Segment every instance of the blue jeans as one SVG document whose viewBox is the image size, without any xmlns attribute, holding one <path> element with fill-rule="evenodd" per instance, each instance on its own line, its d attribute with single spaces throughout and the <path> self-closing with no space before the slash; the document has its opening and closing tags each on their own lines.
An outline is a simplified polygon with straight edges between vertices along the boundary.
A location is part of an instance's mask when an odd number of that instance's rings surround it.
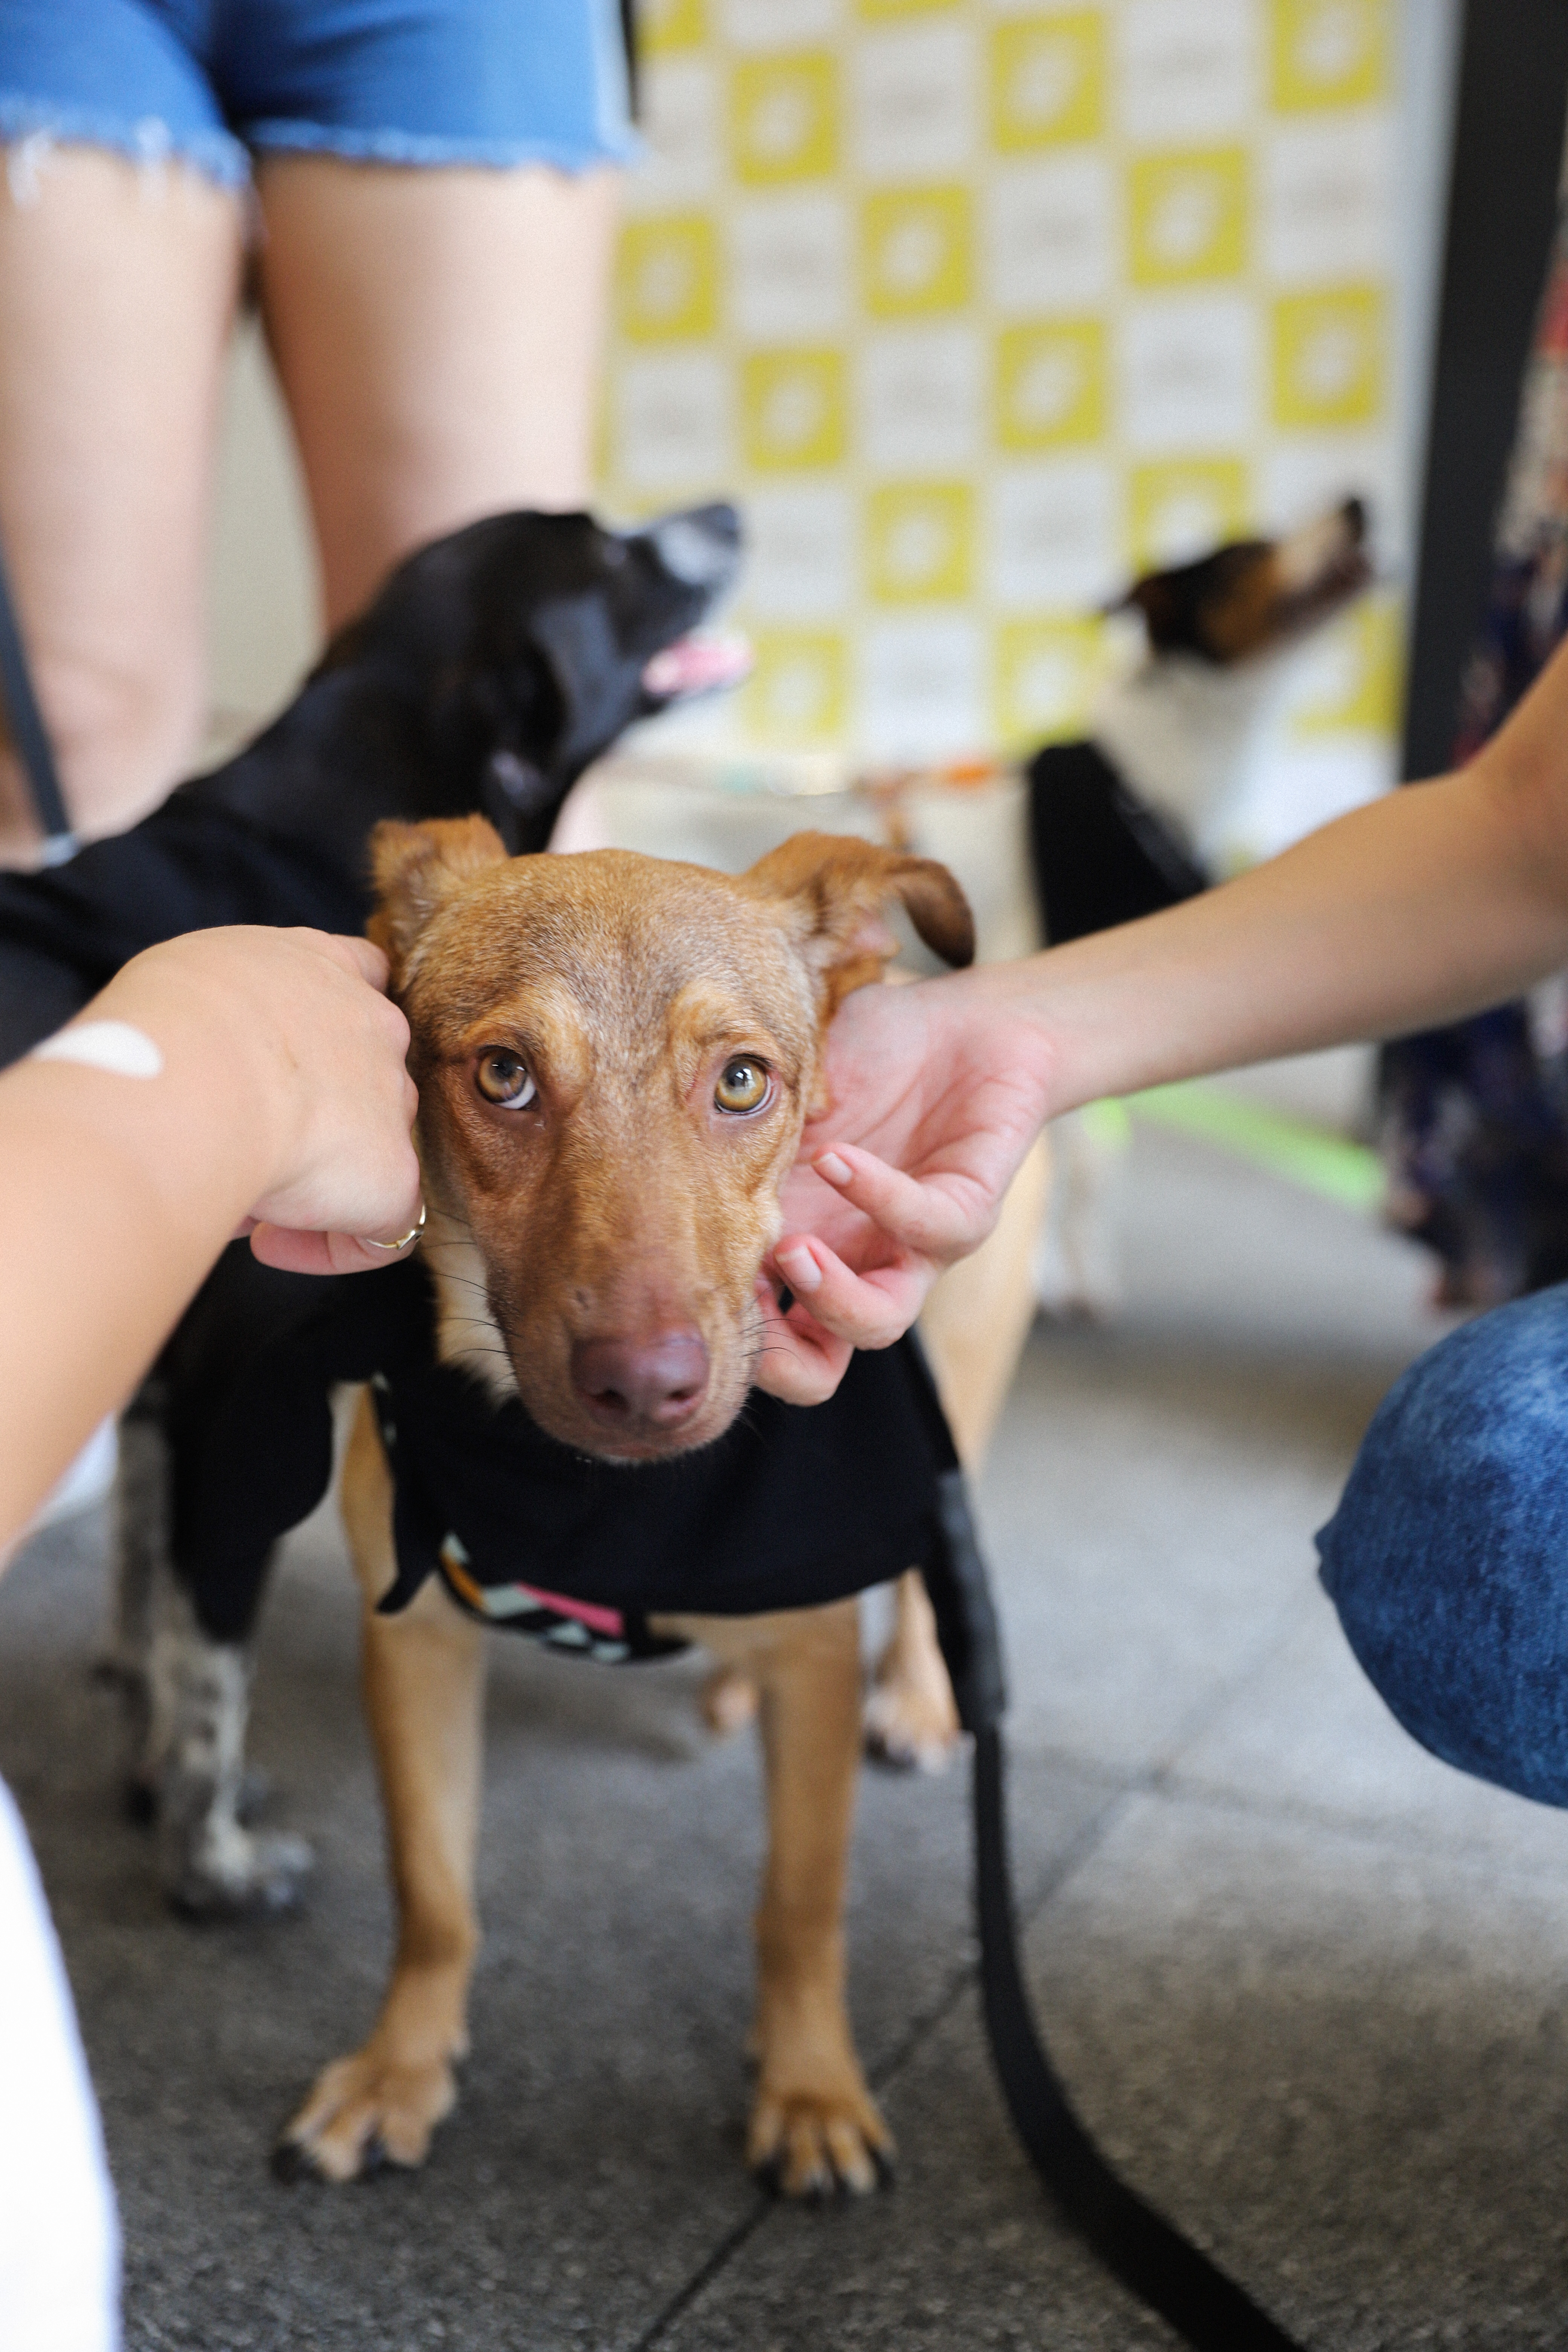
<svg viewBox="0 0 1568 2352">
<path fill-rule="evenodd" d="M 635 153 L 617 0 L 5 0 L 0 8 L 0 143 L 36 138 L 108 147 L 150 163 L 174 156 L 224 184 L 244 184 L 253 151 L 305 151 L 394 164 L 510 166 L 539 162 L 572 171 Z"/>
<path fill-rule="evenodd" d="M 1568 1806 L 1568 1285 L 1493 1311 L 1455 1332 L 1415 1363 L 1389 1392 L 1370 1426 L 1335 1517 L 1319 1536 L 1322 1579 L 1358 1661 L 1400 1722 L 1431 1752 L 1464 1771 L 1544 1802 Z"/>
</svg>

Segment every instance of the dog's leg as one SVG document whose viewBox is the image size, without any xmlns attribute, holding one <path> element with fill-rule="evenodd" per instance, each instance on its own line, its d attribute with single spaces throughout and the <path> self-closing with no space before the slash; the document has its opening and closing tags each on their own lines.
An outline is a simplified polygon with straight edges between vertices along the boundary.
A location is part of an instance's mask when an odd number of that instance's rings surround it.
<svg viewBox="0 0 1568 2352">
<path fill-rule="evenodd" d="M 1121 1306 L 1121 1226 L 1128 1151 L 1124 1115 L 1106 1105 L 1096 1112 L 1072 1111 L 1052 1121 L 1051 1133 L 1056 1175 L 1048 1216 L 1042 1226 L 1034 1265 L 1034 1287 L 1044 1312 L 1063 1320 L 1101 1323 L 1113 1320 Z"/>
<path fill-rule="evenodd" d="M 910 1569 L 896 1584 L 894 1632 L 879 1657 L 863 1710 L 867 1748 L 887 1763 L 932 1773 L 945 1770 L 957 1747 L 960 1727 L 951 1684 L 937 1638 L 934 1615 L 920 1570 Z"/>
<path fill-rule="evenodd" d="M 1005 1198 L 995 1227 L 978 1250 L 945 1272 L 931 1290 L 919 1326 L 961 1462 L 972 1473 L 982 1464 L 1006 1400 L 1036 1311 L 1031 1260 L 1050 1193 L 1051 1164 L 1047 1141 L 1043 1135 L 1025 1160 Z"/>
<path fill-rule="evenodd" d="M 157 1565 L 167 1554 L 169 1452 L 163 1423 L 164 1400 L 162 1383 L 149 1379 L 121 1417 L 114 1516 L 115 1530 L 108 1638 L 95 1665 L 96 1677 L 122 1692 L 125 1723 L 125 1792 L 128 1810 L 139 1821 L 152 1820 L 157 1798 L 150 1754 L 152 1711 L 152 1650 Z"/>
<path fill-rule="evenodd" d="M 1043 1137 L 1026 1160 L 1004 1202 L 996 1228 L 980 1250 L 944 1275 L 932 1291 L 920 1327 L 957 1451 L 966 1470 L 975 1471 L 984 1458 L 1013 1381 L 1036 1308 L 1030 1262 L 1050 1191 L 1052 1163 Z M 898 1581 L 893 1634 L 878 1659 L 865 1708 L 866 1745 L 886 1762 L 935 1772 L 945 1769 L 957 1747 L 961 1728 L 922 1578 L 912 1569 Z"/>
<path fill-rule="evenodd" d="M 790 2197 L 820 2197 L 840 2186 L 857 2193 L 871 2189 L 889 2168 L 893 2143 L 866 2084 L 854 2048 L 846 2002 L 843 1905 L 860 1740 L 860 1657 L 857 1605 L 849 1601 L 755 1620 L 692 1621 L 695 1636 L 747 1671 L 761 1691 L 760 1722 L 768 1780 L 769 1849 L 756 1927 L 758 1989 L 753 2045 L 760 2070 L 748 2132 L 748 2159 Z"/>
<path fill-rule="evenodd" d="M 480 1790 L 484 1635 L 431 1583 L 400 1616 L 380 1617 L 374 1604 L 393 1580 L 392 1493 L 384 1458 L 366 1402 L 356 1422 L 344 1469 L 343 1515 L 364 1600 L 363 1680 L 385 1805 L 398 1921 L 398 1943 L 393 1975 L 377 2023 L 363 2049 L 328 2066 L 279 2141 L 274 2168 L 286 2179 L 310 2171 L 341 2182 L 387 2160 L 410 2167 L 424 2160 L 433 2130 L 456 2103 L 453 2061 L 466 2053 L 466 1994 L 479 1938 L 472 1895 Z"/>
<path fill-rule="evenodd" d="M 276 1912 L 292 1906 L 314 1862 L 309 1844 L 294 1835 L 255 1832 L 246 1824 L 258 1793 L 244 1761 L 252 1663 L 246 1644 L 218 1642 L 204 1630 L 170 1560 L 170 1456 L 162 1384 L 148 1382 L 121 1421 L 117 1513 L 118 1556 L 110 1641 L 100 1671 L 125 1693 L 128 1726 L 127 1801 L 134 1817 L 158 1822 L 159 1874 L 174 1906 L 195 1916 L 239 1916 Z"/>
<path fill-rule="evenodd" d="M 298 1835 L 252 1831 L 243 1821 L 253 1793 L 244 1768 L 253 1660 L 247 1644 L 217 1642 L 205 1632 L 165 1556 L 153 1561 L 149 1737 L 138 1781 L 150 1792 L 156 1815 L 161 1881 L 174 1907 L 197 1917 L 239 1917 L 276 1913 L 294 1906 L 314 1863 L 310 1847 Z"/>
<path fill-rule="evenodd" d="M 699 1702 L 703 1719 L 710 1730 L 720 1738 L 731 1738 L 756 1719 L 760 1698 L 757 1684 L 742 1667 L 727 1664 L 717 1664 L 703 1684 Z"/>
</svg>

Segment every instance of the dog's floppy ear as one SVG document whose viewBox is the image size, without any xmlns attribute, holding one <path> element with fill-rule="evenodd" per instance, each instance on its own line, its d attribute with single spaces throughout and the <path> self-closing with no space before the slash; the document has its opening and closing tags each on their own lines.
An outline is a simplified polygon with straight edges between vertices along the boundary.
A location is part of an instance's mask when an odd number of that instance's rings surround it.
<svg viewBox="0 0 1568 2352">
<path fill-rule="evenodd" d="M 890 850 L 852 835 L 813 833 L 796 834 L 738 878 L 746 893 L 786 907 L 795 938 L 820 980 L 825 1020 L 851 991 L 879 979 L 898 945 L 879 917 L 889 898 L 901 900 L 920 938 L 951 966 L 965 966 L 973 960 L 973 921 L 966 898 L 949 871 L 936 861 Z"/>
<path fill-rule="evenodd" d="M 369 938 L 387 953 L 395 986 L 416 940 L 449 893 L 489 866 L 507 859 L 507 852 L 495 828 L 480 815 L 453 820 L 430 820 L 416 824 L 387 820 L 376 824 L 369 839 L 369 859 L 375 905 L 367 928 Z"/>
</svg>

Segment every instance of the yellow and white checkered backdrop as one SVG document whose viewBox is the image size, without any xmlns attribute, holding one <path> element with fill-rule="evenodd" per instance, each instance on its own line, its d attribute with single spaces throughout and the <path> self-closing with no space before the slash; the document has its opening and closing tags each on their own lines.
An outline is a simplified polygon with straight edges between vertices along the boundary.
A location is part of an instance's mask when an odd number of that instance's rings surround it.
<svg viewBox="0 0 1568 2352">
<path fill-rule="evenodd" d="M 1221 535 L 1300 518 L 1348 488 L 1395 496 L 1392 373 L 1395 23 L 1390 0 L 1119 0 L 1062 8 L 1006 0 L 643 0 L 648 160 L 630 177 L 608 375 L 603 470 L 605 501 L 626 515 L 720 491 L 742 501 L 752 538 L 742 618 L 756 643 L 757 670 L 726 724 L 745 741 L 904 759 L 1019 745 L 1079 726 L 1103 656 L 1095 608 L 1139 567 L 1197 551 Z M 1388 738 L 1396 626 L 1386 599 L 1343 623 L 1297 704 L 1296 744 Z"/>
</svg>

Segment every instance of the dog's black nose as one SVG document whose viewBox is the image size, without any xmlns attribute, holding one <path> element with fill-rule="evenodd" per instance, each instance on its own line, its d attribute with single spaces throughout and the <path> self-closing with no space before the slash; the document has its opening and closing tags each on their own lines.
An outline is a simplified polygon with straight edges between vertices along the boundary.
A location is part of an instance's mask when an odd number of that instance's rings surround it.
<svg viewBox="0 0 1568 2352">
<path fill-rule="evenodd" d="M 598 1418 L 612 1425 L 645 1424 L 667 1431 L 677 1428 L 694 1414 L 705 1395 L 709 1376 L 709 1354 L 700 1332 L 689 1328 L 664 1331 L 647 1340 L 603 1337 L 575 1341 L 571 1353 L 571 1373 L 575 1391 Z"/>
</svg>

